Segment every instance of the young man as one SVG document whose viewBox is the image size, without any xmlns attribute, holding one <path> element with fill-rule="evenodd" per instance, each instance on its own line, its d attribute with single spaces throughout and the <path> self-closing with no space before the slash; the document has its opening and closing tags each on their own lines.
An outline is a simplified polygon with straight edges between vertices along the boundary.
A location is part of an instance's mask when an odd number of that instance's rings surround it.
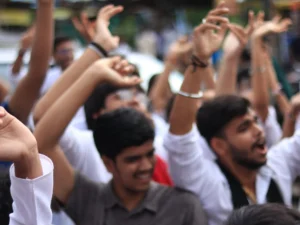
<svg viewBox="0 0 300 225">
<path fill-rule="evenodd" d="M 291 205 L 291 193 L 293 180 L 300 174 L 300 159 L 299 155 L 300 143 L 300 133 L 296 132 L 292 138 L 284 140 L 272 147 L 267 155 L 265 135 L 258 123 L 254 112 L 250 107 L 250 102 L 241 97 L 232 95 L 221 96 L 205 103 L 198 110 L 197 99 L 193 98 L 200 88 L 200 81 L 202 76 L 209 72 L 209 59 L 214 51 L 219 48 L 224 36 L 226 26 L 217 27 L 214 22 L 224 22 L 224 18 L 218 16 L 229 11 L 221 6 L 210 12 L 206 19 L 207 23 L 203 23 L 194 30 L 194 53 L 197 60 L 187 69 L 181 90 L 176 97 L 170 120 L 170 132 L 166 137 L 164 145 L 169 152 L 171 173 L 176 185 L 189 190 L 197 194 L 208 216 L 210 225 L 218 225 L 223 224 L 233 209 L 250 204 L 270 202 L 277 202 Z M 197 111 L 196 123 L 200 132 L 217 156 L 217 161 L 207 160 L 203 155 L 203 150 L 198 148 L 196 141 L 198 136 L 192 131 L 194 119 Z M 286 29 L 286 24 L 277 23 L 266 26 L 259 27 L 253 34 L 251 44 L 256 50 L 260 48 L 262 37 L 267 33 Z M 255 54 L 253 58 L 253 76 L 260 76 L 262 72 L 263 61 L 259 51 L 254 50 Z"/>
<path fill-rule="evenodd" d="M 55 191 L 54 195 L 61 201 L 65 208 L 66 213 L 73 219 L 76 224 L 84 224 L 95 225 L 108 224 L 106 225 L 123 224 L 168 224 L 172 225 L 181 224 L 206 224 L 205 216 L 201 208 L 200 203 L 196 197 L 189 193 L 182 190 L 174 189 L 151 182 L 151 178 L 154 170 L 155 162 L 154 149 L 153 145 L 154 133 L 152 121 L 142 113 L 130 108 L 121 108 L 103 115 L 99 117 L 94 127 L 94 137 L 95 143 L 101 154 L 107 170 L 113 174 L 113 178 L 110 183 L 106 184 L 93 182 L 79 173 L 73 171 L 68 163 L 65 164 L 64 156 L 55 151 L 49 152 L 56 166 L 57 173 L 64 174 L 66 181 L 55 184 Z"/>
<path fill-rule="evenodd" d="M 2 219 L 1 220 L 1 224 L 19 225 L 25 224 L 32 225 L 51 224 L 52 214 L 50 207 L 50 204 L 53 192 L 53 164 L 50 159 L 45 156 L 38 154 L 37 143 L 31 131 L 26 127 L 17 119 L 5 111 L 3 107 L 0 107 L 0 160 L 15 163 L 10 167 L 11 194 L 14 201 L 13 204 L 13 211 L 10 215 L 9 223 Z M 41 161 L 43 165 L 42 168 Z"/>
</svg>

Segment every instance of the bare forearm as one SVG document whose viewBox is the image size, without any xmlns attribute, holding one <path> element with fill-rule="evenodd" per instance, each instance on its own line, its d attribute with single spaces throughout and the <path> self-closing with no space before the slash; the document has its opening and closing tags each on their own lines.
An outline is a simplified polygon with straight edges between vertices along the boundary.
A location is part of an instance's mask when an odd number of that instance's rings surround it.
<svg viewBox="0 0 300 225">
<path fill-rule="evenodd" d="M 18 75 L 20 72 L 23 65 L 23 59 L 24 53 L 22 51 L 24 50 L 20 50 L 18 53 L 18 55 L 14 63 L 13 64 L 11 72 L 12 72 L 11 75 L 14 76 Z"/>
<path fill-rule="evenodd" d="M 215 72 L 213 68 L 214 67 L 210 67 L 209 69 L 209 73 L 205 73 L 202 80 L 203 80 L 203 82 L 205 86 L 206 90 L 215 90 L 216 86 L 216 84 L 214 78 Z"/>
<path fill-rule="evenodd" d="M 286 114 L 285 115 L 283 126 L 283 131 L 282 138 L 287 138 L 293 136 L 295 129 L 296 120 L 295 119 L 291 114 L 288 113 Z"/>
<path fill-rule="evenodd" d="M 263 121 L 265 121 L 267 117 L 268 113 L 268 109 L 269 97 L 268 91 L 267 76 L 265 64 L 262 52 L 261 45 L 261 40 L 254 39 L 252 42 L 251 54 L 252 58 L 251 65 L 252 74 L 251 83 L 253 90 L 253 98 L 254 96 L 253 102 L 253 106 Z"/>
<path fill-rule="evenodd" d="M 168 97 L 170 96 L 169 83 L 169 77 L 172 71 L 172 67 L 170 64 L 166 63 L 165 66 L 165 68 L 162 74 L 160 74 L 151 91 L 150 95 L 151 101 L 153 105 L 155 111 L 160 111 L 164 110 L 168 101 Z"/>
<path fill-rule="evenodd" d="M 88 98 L 94 89 L 98 82 L 95 72 L 88 69 L 82 76 L 53 104 L 41 119 L 36 127 L 35 133 L 37 138 L 39 142 L 39 147 L 42 149 L 47 149 L 52 148 L 57 144 L 65 129 L 68 125 L 78 110 L 84 103 Z M 62 112 L 60 111 L 62 108 L 66 109 Z"/>
<path fill-rule="evenodd" d="M 224 57 L 221 64 L 218 77 L 216 84 L 216 94 L 217 96 L 229 94 L 235 94 L 236 92 L 236 87 L 237 73 L 239 60 L 239 56 L 237 57 L 231 57 L 231 58 L 224 55 Z"/>
<path fill-rule="evenodd" d="M 199 99 L 194 99 L 181 96 L 177 94 L 171 114 L 170 121 L 170 133 L 181 135 L 187 133 L 191 130 L 194 122 L 198 103 Z M 205 73 L 209 73 L 210 68 L 197 68 L 194 72 L 194 68 L 191 66 L 189 66 L 186 71 L 185 76 L 183 83 L 181 87 L 181 91 L 194 94 L 199 92 L 201 86 L 202 78 L 205 74 Z"/>
<path fill-rule="evenodd" d="M 47 93 L 38 103 L 35 108 L 34 113 L 34 118 L 36 122 L 40 120 L 45 113 L 62 94 L 81 76 L 87 68 L 91 65 L 97 60 L 99 59 L 99 57 L 96 52 L 88 48 L 81 57 L 68 68 L 66 69 L 59 79 L 50 89 Z"/>
<path fill-rule="evenodd" d="M 53 39 L 54 28 L 53 15 L 53 0 L 47 1 L 38 1 L 37 19 L 36 26 L 37 31 L 33 43 L 29 68 L 28 76 L 33 76 L 38 79 L 40 77 L 43 81 L 45 76 L 45 72 L 48 67 L 50 57 L 52 53 Z"/>
<path fill-rule="evenodd" d="M 9 106 L 13 114 L 20 120 L 26 124 L 28 116 L 34 105 L 39 96 L 39 92 L 45 78 L 48 65 L 50 58 L 50 54 L 52 50 L 53 28 L 54 24 L 53 19 L 53 0 L 47 1 L 39 1 L 37 13 L 36 32 L 32 50 L 31 53 L 31 59 L 27 76 L 24 77 L 19 84 L 9 103 Z"/>
</svg>

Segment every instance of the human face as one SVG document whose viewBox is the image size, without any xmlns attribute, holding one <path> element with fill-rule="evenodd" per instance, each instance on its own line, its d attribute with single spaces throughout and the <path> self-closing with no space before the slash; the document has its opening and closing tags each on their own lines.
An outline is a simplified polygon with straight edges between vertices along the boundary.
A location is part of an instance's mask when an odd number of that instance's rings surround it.
<svg viewBox="0 0 300 225">
<path fill-rule="evenodd" d="M 124 149 L 115 159 L 114 164 L 112 171 L 113 175 L 113 179 L 116 189 L 122 189 L 131 192 L 144 192 L 148 190 L 152 177 L 156 160 L 155 161 L 154 149 L 152 139 L 140 146 L 135 146 Z"/>
<path fill-rule="evenodd" d="M 266 144 L 265 137 L 261 128 L 257 122 L 257 118 L 251 109 L 248 113 L 233 120 L 225 127 L 224 132 L 225 140 L 227 144 L 227 150 L 228 156 L 231 160 L 232 163 L 240 165 L 252 170 L 258 169 L 266 163 L 267 159 L 267 149 Z"/>
<path fill-rule="evenodd" d="M 58 65 L 64 70 L 73 62 L 74 58 L 74 50 L 72 41 L 65 41 L 67 42 L 63 42 L 56 47 L 58 48 L 56 48 L 53 56 L 56 63 Z"/>
<path fill-rule="evenodd" d="M 103 112 L 109 112 L 117 109 L 123 107 L 131 107 L 135 109 L 144 113 L 148 112 L 147 111 L 147 107 L 148 101 L 147 96 L 143 93 L 139 92 L 137 89 L 133 88 L 131 89 L 123 89 L 116 91 L 116 92 L 109 95 L 108 96 L 105 101 L 105 108 Z"/>
</svg>

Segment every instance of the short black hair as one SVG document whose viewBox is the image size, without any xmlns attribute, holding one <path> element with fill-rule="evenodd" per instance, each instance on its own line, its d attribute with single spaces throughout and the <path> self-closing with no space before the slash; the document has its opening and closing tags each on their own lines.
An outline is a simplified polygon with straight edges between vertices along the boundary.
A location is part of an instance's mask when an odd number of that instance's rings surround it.
<svg viewBox="0 0 300 225">
<path fill-rule="evenodd" d="M 143 113 L 136 110 L 132 108 L 121 108 L 110 112 L 106 113 L 102 115 L 96 120 L 95 125 L 93 131 L 94 141 L 97 148 L 101 155 L 103 155 L 113 160 L 126 148 L 135 146 L 139 146 L 150 140 L 154 140 L 154 128 L 153 123 L 150 118 L 146 117 Z"/>
<path fill-rule="evenodd" d="M 264 204 L 262 205 L 256 205 L 246 206 L 239 209 L 233 212 L 225 225 L 281 225 L 300 225 L 300 214 L 295 210 L 288 208 L 283 205 L 277 204 Z"/>
<path fill-rule="evenodd" d="M 98 111 L 105 108 L 105 101 L 108 96 L 109 95 L 121 89 L 127 88 L 125 87 L 120 87 L 114 86 L 108 83 L 104 83 L 97 86 L 89 97 L 87 101 L 85 102 L 84 107 L 86 119 L 86 121 L 88 129 L 92 130 L 95 119 L 93 118 L 93 114 L 100 112 Z M 138 92 L 145 93 L 144 89 L 139 85 L 136 86 L 131 88 L 136 88 Z"/>
<path fill-rule="evenodd" d="M 85 102 L 84 107 L 87 125 L 88 129 L 92 130 L 93 128 L 94 121 L 93 114 L 97 113 L 101 109 L 105 108 L 105 101 L 108 96 L 109 95 L 115 92 L 121 88 L 114 86 L 107 83 L 103 84 L 98 85 L 89 97 L 87 101 Z"/>
<path fill-rule="evenodd" d="M 72 39 L 70 37 L 66 36 L 56 36 L 54 40 L 53 48 L 53 52 L 54 52 L 56 51 L 58 46 L 63 43 L 66 42 L 72 41 Z"/>
<path fill-rule="evenodd" d="M 235 95 L 223 95 L 207 101 L 203 103 L 203 104 L 199 109 L 197 113 L 196 120 L 197 125 L 198 129 L 201 134 L 206 140 L 209 145 L 211 140 L 213 137 L 221 135 L 224 127 L 235 118 L 246 114 L 250 106 L 250 102 L 246 99 L 242 97 Z"/>
</svg>

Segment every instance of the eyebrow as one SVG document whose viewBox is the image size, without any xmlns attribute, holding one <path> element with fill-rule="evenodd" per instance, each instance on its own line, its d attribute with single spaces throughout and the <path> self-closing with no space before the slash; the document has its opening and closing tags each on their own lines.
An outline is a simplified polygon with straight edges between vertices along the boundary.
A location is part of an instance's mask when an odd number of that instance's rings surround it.
<svg viewBox="0 0 300 225">
<path fill-rule="evenodd" d="M 142 155 L 129 155 L 125 157 L 126 159 L 129 158 L 139 158 L 144 156 L 145 154 L 146 156 L 155 152 L 155 148 L 153 148 L 151 149 L 146 153 Z"/>
</svg>

